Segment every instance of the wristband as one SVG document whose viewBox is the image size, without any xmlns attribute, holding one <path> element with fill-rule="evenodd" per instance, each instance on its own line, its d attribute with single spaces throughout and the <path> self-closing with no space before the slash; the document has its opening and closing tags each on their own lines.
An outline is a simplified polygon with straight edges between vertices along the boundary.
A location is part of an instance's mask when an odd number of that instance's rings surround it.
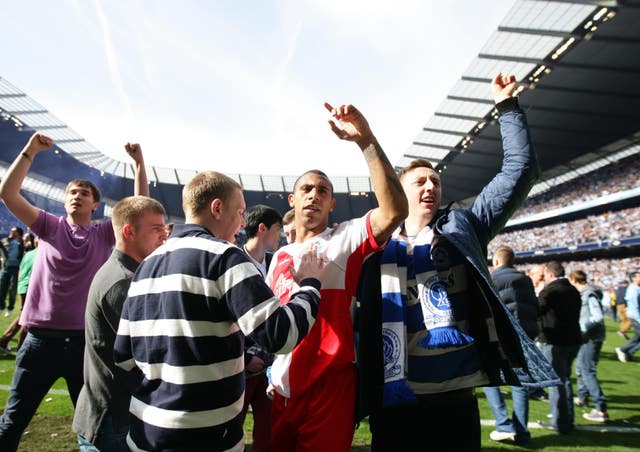
<svg viewBox="0 0 640 452">
<path fill-rule="evenodd" d="M 25 158 L 31 163 L 33 163 L 33 160 L 31 156 L 25 151 L 21 152 L 21 154 L 24 158 Z"/>
</svg>

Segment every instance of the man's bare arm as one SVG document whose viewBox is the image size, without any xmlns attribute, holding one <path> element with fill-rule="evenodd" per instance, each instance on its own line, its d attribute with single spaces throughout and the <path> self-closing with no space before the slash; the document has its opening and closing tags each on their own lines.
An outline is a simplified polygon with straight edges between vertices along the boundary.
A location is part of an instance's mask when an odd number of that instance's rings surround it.
<svg viewBox="0 0 640 452">
<path fill-rule="evenodd" d="M 406 196 L 398 178 L 393 168 L 370 128 L 366 119 L 358 109 L 351 105 L 345 105 L 335 108 L 325 102 L 327 109 L 338 122 L 329 121 L 332 131 L 341 139 L 356 142 L 362 151 L 368 165 L 371 179 L 379 207 L 372 212 L 370 220 L 373 233 L 377 243 L 381 246 L 390 238 L 393 232 L 408 215 L 408 204 Z"/>
<path fill-rule="evenodd" d="M 134 195 L 149 196 L 149 188 L 145 165 L 144 164 L 144 158 L 140 144 L 136 143 L 125 143 L 125 149 L 134 161 L 135 172 L 134 181 Z"/>
<path fill-rule="evenodd" d="M 39 209 L 32 205 L 20 194 L 20 190 L 31 164 L 39 153 L 51 148 L 53 144 L 53 140 L 47 136 L 36 131 L 31 137 L 22 151 L 16 158 L 8 170 L 0 185 L 0 196 L 10 211 L 22 222 L 29 227 L 33 225 L 37 219 L 39 214 Z"/>
</svg>

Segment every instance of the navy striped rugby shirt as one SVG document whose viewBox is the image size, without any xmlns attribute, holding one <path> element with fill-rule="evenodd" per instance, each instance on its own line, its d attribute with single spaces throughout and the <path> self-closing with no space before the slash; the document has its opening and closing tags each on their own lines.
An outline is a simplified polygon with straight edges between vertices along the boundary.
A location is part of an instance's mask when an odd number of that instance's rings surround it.
<svg viewBox="0 0 640 452">
<path fill-rule="evenodd" d="M 230 243 L 216 238 L 200 224 L 175 225 L 168 241 L 144 260 L 136 271 L 125 302 L 115 344 L 114 357 L 116 364 L 126 370 L 140 369 L 144 376 L 142 383 L 133 393 L 130 406 L 131 427 L 127 441 L 131 450 L 243 450 L 244 444 L 241 419 L 244 391 L 244 335 L 248 336 L 271 353 L 288 353 L 302 340 L 314 323 L 320 299 L 320 281 L 310 278 L 302 281 L 300 290 L 288 304 L 282 306 L 266 284 L 260 272 L 241 249 Z"/>
</svg>

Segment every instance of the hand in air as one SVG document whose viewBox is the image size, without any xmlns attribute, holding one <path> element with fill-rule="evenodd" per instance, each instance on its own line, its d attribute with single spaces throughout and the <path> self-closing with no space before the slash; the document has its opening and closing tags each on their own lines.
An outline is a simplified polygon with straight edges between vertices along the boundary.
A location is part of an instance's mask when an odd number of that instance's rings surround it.
<svg viewBox="0 0 640 452">
<path fill-rule="evenodd" d="M 35 132 L 30 138 L 24 150 L 32 157 L 36 154 L 40 152 L 45 151 L 49 149 L 53 146 L 53 140 L 49 137 L 39 132 Z"/>
<path fill-rule="evenodd" d="M 514 75 L 509 73 L 503 74 L 500 72 L 492 79 L 492 91 L 494 99 L 495 105 L 506 99 L 511 97 L 516 87 L 516 80 Z"/>
<path fill-rule="evenodd" d="M 129 142 L 124 145 L 125 149 L 128 154 L 134 161 L 135 162 L 140 164 L 143 163 L 143 157 L 142 150 L 140 144 L 136 143 L 131 143 Z"/>
<path fill-rule="evenodd" d="M 328 102 L 323 105 L 331 114 L 335 120 L 329 120 L 330 127 L 337 137 L 343 140 L 353 141 L 362 146 L 373 139 L 373 134 L 366 119 L 358 109 L 352 105 L 344 105 L 334 108 Z"/>
</svg>

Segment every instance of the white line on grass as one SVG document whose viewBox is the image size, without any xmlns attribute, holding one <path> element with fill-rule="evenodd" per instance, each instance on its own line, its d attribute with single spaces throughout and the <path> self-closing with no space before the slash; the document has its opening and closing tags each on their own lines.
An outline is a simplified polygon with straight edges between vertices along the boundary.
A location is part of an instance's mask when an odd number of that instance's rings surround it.
<svg viewBox="0 0 640 452">
<path fill-rule="evenodd" d="M 577 425 L 574 427 L 578 430 L 599 432 L 604 433 L 640 433 L 640 428 L 632 427 L 622 427 L 603 425 L 595 425 L 591 426 L 585 425 Z M 50 389 L 48 393 L 56 395 L 69 395 L 68 391 L 64 389 Z M 536 422 L 528 422 L 528 429 L 537 429 L 544 428 Z M 488 420 L 481 420 L 481 425 L 486 426 L 495 426 L 495 421 L 487 419 Z M 8 385 L 0 385 L 0 390 L 9 391 L 11 387 Z"/>
<path fill-rule="evenodd" d="M 622 427 L 606 425 L 576 425 L 575 428 L 577 430 L 598 432 L 605 433 L 640 433 L 640 428 L 634 427 Z M 537 422 L 528 422 L 528 429 L 539 429 L 544 428 Z M 495 420 L 481 420 L 481 425 L 486 426 L 495 426 Z"/>
<path fill-rule="evenodd" d="M 48 393 L 56 395 L 69 395 L 68 391 L 64 389 L 49 389 Z M 11 387 L 9 386 L 11 385 L 0 385 L 0 390 L 5 391 L 9 391 Z"/>
</svg>

